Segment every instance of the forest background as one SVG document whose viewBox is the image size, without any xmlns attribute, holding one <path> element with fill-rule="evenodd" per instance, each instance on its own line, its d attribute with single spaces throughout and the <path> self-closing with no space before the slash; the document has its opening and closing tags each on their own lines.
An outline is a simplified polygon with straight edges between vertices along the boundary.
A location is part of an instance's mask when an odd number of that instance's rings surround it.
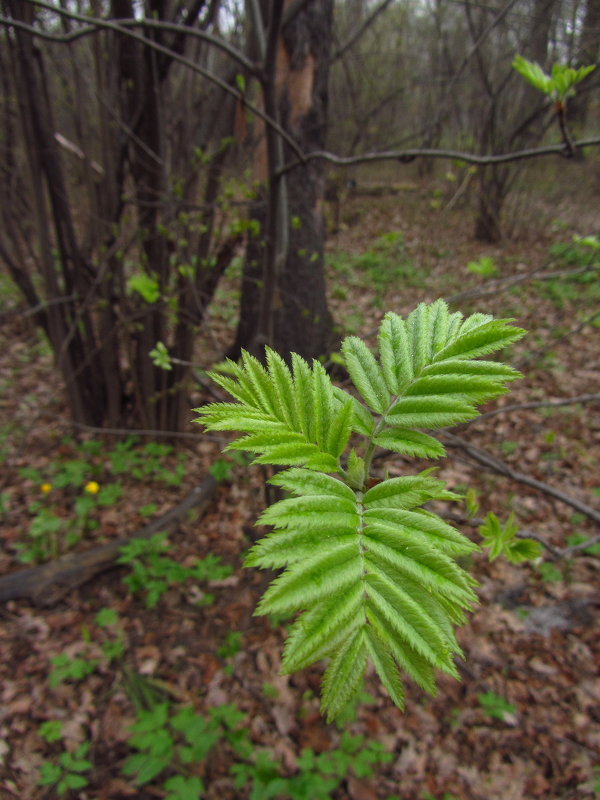
<svg viewBox="0 0 600 800">
<path fill-rule="evenodd" d="M 3 190 L 0 201 L 3 429 L 3 602 L 6 683 L 0 738 L 6 796 L 45 797 L 62 788 L 90 797 L 151 796 L 197 796 L 384 797 L 595 796 L 600 692 L 595 672 L 598 497 L 597 446 L 598 310 L 599 69 L 586 76 L 562 110 L 512 69 L 516 53 L 541 64 L 593 65 L 600 56 L 600 2 L 514 1 L 498 5 L 466 2 L 259 2 L 37 3 L 3 1 L 0 46 Z M 474 489 L 463 511 L 445 510 L 474 537 L 488 510 L 544 542 L 545 559 L 522 567 L 475 561 L 484 603 L 460 641 L 468 655 L 462 688 L 443 683 L 436 701 L 415 699 L 402 718 L 371 679 L 365 706 L 349 710 L 347 727 L 364 738 L 354 745 L 315 714 L 319 670 L 288 680 L 277 676 L 284 621 L 251 619 L 261 579 L 241 574 L 241 555 L 256 534 L 250 527 L 261 507 L 262 477 L 216 455 L 226 442 L 189 427 L 190 409 L 215 398 L 203 371 L 244 347 L 260 355 L 264 344 L 324 360 L 343 379 L 336 354 L 344 333 L 371 334 L 388 308 L 405 315 L 419 302 L 442 296 L 456 308 L 513 316 L 532 333 L 511 352 L 527 377 L 511 399 L 486 408 L 490 416 L 462 431 L 446 432 L 452 455 L 439 471 L 456 489 Z M 165 747 L 160 768 L 143 789 L 135 788 L 131 724 L 157 707 L 154 735 Z M 132 533 L 151 536 L 177 522 L 168 552 L 153 538 L 120 569 L 75 588 L 113 562 Z M 206 741 L 189 765 L 181 755 L 187 725 L 198 741 L 200 720 Z M 393 474 L 427 465 L 394 457 L 381 464 Z M 19 562 L 47 563 L 49 572 L 20 573 Z M 179 704 L 197 715 L 175 727 Z M 331 759 L 319 762 L 301 755 L 306 747 Z M 217 741 L 220 757 L 209 762 L 205 754 Z M 134 702 L 141 681 L 151 698 Z M 200 523 L 197 515 L 210 496 L 215 499 Z M 59 722 L 55 739 L 41 726 Z M 117 614 L 102 624 L 101 607 Z M 209 581 L 210 593 L 190 584 Z"/>
</svg>

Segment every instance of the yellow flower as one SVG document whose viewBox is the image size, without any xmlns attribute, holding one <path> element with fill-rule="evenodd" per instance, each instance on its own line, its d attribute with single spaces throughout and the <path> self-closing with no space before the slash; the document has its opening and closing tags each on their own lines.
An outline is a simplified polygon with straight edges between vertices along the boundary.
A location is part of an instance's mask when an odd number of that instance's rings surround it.
<svg viewBox="0 0 600 800">
<path fill-rule="evenodd" d="M 51 491 L 52 487 L 53 486 L 49 483 L 44 483 L 40 485 L 40 490 L 43 494 L 47 494 Z"/>
<path fill-rule="evenodd" d="M 98 483 L 95 481 L 89 481 L 84 488 L 84 490 L 90 494 L 94 495 L 97 494 L 100 488 Z"/>
</svg>

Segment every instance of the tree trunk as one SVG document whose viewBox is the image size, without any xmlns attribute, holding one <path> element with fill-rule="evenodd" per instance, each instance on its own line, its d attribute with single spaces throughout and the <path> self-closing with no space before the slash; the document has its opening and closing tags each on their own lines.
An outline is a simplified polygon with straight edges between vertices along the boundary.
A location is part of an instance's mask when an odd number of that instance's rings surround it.
<svg viewBox="0 0 600 800">
<path fill-rule="evenodd" d="M 269 240 L 265 241 L 264 232 L 269 230 L 269 198 L 267 189 L 255 209 L 255 217 L 261 225 L 261 234 L 249 240 L 245 261 L 238 333 L 231 354 L 236 355 L 243 346 L 261 355 L 266 342 L 284 355 L 293 350 L 308 359 L 327 353 L 332 344 L 332 319 L 327 307 L 324 262 L 324 169 L 321 163 L 312 161 L 291 170 L 286 176 L 288 208 L 287 212 L 288 244 L 286 261 L 275 274 L 275 286 L 265 285 L 265 263 L 268 257 Z M 325 148 L 327 101 L 327 89 L 333 4 L 331 0 L 313 0 L 284 28 L 278 44 L 275 83 L 279 122 L 303 151 Z M 261 330 L 260 311 L 262 295 L 266 290 L 272 294 L 271 331 Z M 297 159 L 287 144 L 283 146 L 286 162 Z"/>
<path fill-rule="evenodd" d="M 506 105 L 502 107 L 500 92 L 494 89 L 483 58 L 476 53 L 483 83 L 487 90 L 489 101 L 488 116 L 481 128 L 480 144 L 482 152 L 500 152 L 532 146 L 541 140 L 544 130 L 544 124 L 540 114 L 543 109 L 545 101 L 540 92 L 515 75 L 510 76 L 516 88 Z M 518 169 L 518 165 L 485 167 L 480 172 L 478 210 L 475 222 L 475 238 L 480 241 L 495 243 L 502 239 L 502 208 Z M 548 48 L 556 0 L 535 0 L 532 12 L 528 44 L 524 52 L 525 56 L 545 68 L 548 60 Z"/>
</svg>

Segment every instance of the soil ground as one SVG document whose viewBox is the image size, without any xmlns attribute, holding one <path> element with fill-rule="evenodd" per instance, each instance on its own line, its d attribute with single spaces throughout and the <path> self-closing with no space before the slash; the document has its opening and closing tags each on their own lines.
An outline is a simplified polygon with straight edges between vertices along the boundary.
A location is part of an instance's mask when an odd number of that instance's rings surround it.
<svg viewBox="0 0 600 800">
<path fill-rule="evenodd" d="M 189 583 L 169 588 L 154 608 L 147 609 L 143 595 L 128 592 L 122 566 L 102 574 L 48 609 L 13 600 L 0 609 L 0 799 L 39 800 L 58 795 L 37 785 L 41 763 L 55 759 L 62 748 L 41 738 L 38 727 L 47 720 L 61 720 L 66 750 L 90 741 L 88 786 L 68 796 L 101 800 L 165 797 L 154 782 L 139 789 L 121 773 L 135 712 L 120 669 L 107 665 L 97 644 L 107 636 L 94 621 L 100 608 L 113 608 L 120 616 L 127 668 L 155 682 L 172 704 L 188 704 L 199 712 L 229 702 L 244 712 L 251 742 L 280 762 L 283 775 L 294 776 L 303 747 L 321 753 L 339 746 L 342 730 L 323 721 L 317 708 L 321 665 L 286 678 L 278 675 L 286 624 L 251 614 L 269 576 L 241 568 L 241 558 L 257 534 L 252 524 L 265 504 L 263 471 L 236 466 L 201 519 L 187 517 L 170 536 L 169 557 L 188 565 L 212 552 L 234 569 L 230 577 L 199 588 Z M 467 660 L 459 665 L 461 682 L 440 676 L 438 696 L 429 698 L 407 679 L 405 713 L 395 709 L 371 672 L 365 682 L 365 698 L 349 715 L 344 729 L 382 744 L 392 757 L 364 779 L 349 773 L 330 797 L 340 799 L 529 800 L 535 798 L 587 800 L 597 796 L 600 758 L 599 558 L 587 552 L 554 560 L 547 550 L 541 564 L 512 565 L 477 554 L 471 562 L 482 602 L 458 636 Z M 455 198 L 458 182 L 445 180 L 399 184 L 396 194 L 369 195 L 365 184 L 342 201 L 340 229 L 328 241 L 331 306 L 340 325 L 369 337 L 387 309 L 405 315 L 419 302 L 495 285 L 494 279 L 471 272 L 466 265 L 487 256 L 500 279 L 523 276 L 531 270 L 568 271 L 578 267 L 551 248 L 598 230 L 597 203 L 580 202 L 563 190 L 560 198 L 522 199 L 513 206 L 514 238 L 493 246 L 474 242 L 468 192 Z M 27 541 L 31 503 L 40 501 L 40 487 L 20 472 L 25 466 L 47 472 L 55 462 L 77 458 L 77 443 L 92 436 L 72 429 L 47 349 L 26 319 L 16 318 L 0 332 L 0 365 L 3 463 L 0 573 L 20 569 L 16 545 Z M 523 281 L 499 292 L 459 302 L 456 308 L 513 317 L 530 332 L 506 357 L 525 374 L 489 411 L 507 405 L 578 397 L 599 391 L 600 361 L 597 285 L 570 276 L 542 281 Z M 557 407 L 516 409 L 482 419 L 453 432 L 523 474 L 559 489 L 572 498 L 598 508 L 600 493 L 598 401 Z M 483 515 L 492 510 L 504 521 L 514 511 L 519 527 L 557 548 L 599 532 L 589 518 L 547 493 L 483 468 L 461 449 L 452 446 L 438 473 L 453 489 L 475 488 Z M 184 454 L 185 473 L 178 486 L 168 486 L 160 476 L 122 476 L 120 501 L 97 510 L 98 527 L 74 546 L 84 548 L 137 530 L 145 522 L 139 510 L 152 503 L 156 514 L 170 509 L 203 477 L 219 455 L 224 440 L 204 436 L 190 424 L 197 437 L 183 440 L 161 462 L 173 473 Z M 204 368 L 219 357 L 231 334 L 234 279 L 222 288 L 198 354 Z M 224 745 L 191 771 L 204 779 L 206 798 L 250 798 L 250 789 L 236 789 L 229 771 L 234 756 Z M 51 658 L 64 654 L 98 658 L 98 668 L 83 680 L 50 685 Z M 393 248 L 402 267 L 392 282 L 380 284 L 378 252 Z M 427 464 L 394 456 L 379 466 L 394 475 L 417 471 Z M 462 508 L 446 509 L 467 536 L 479 538 Z M 480 696 L 488 694 L 507 702 L 491 717 Z M 190 408 L 212 399 L 201 386 L 190 396 Z M 213 605 L 197 605 L 205 588 L 214 595 Z M 106 435 L 99 439 L 108 453 L 119 437 Z"/>
</svg>

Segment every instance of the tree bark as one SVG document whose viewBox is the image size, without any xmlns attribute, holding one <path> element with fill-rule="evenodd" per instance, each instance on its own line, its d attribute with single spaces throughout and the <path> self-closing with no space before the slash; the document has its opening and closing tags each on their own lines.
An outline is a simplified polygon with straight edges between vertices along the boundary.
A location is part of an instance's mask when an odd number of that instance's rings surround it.
<svg viewBox="0 0 600 800">
<path fill-rule="evenodd" d="M 264 238 L 264 231 L 269 236 L 269 210 L 271 206 L 268 190 L 274 191 L 273 182 L 258 201 L 255 216 L 261 226 L 261 234 L 249 240 L 245 262 L 239 324 L 235 343 L 230 355 L 237 355 L 242 346 L 262 356 L 264 344 L 269 344 L 285 356 L 292 350 L 309 359 L 327 353 L 333 343 L 333 322 L 327 306 L 324 261 L 324 167 L 317 160 L 300 166 L 286 175 L 288 243 L 286 262 L 268 280 L 274 280 L 274 285 L 265 285 L 265 266 L 271 241 Z M 278 43 L 275 82 L 279 122 L 304 151 L 325 148 L 328 95 L 327 85 L 329 65 L 333 0 L 313 0 L 284 27 Z M 264 291 L 272 295 L 270 331 L 261 330 L 260 309 Z M 258 163 L 262 163 L 259 143 L 255 150 Z M 288 147 L 284 145 L 284 157 L 293 158 Z"/>
</svg>

